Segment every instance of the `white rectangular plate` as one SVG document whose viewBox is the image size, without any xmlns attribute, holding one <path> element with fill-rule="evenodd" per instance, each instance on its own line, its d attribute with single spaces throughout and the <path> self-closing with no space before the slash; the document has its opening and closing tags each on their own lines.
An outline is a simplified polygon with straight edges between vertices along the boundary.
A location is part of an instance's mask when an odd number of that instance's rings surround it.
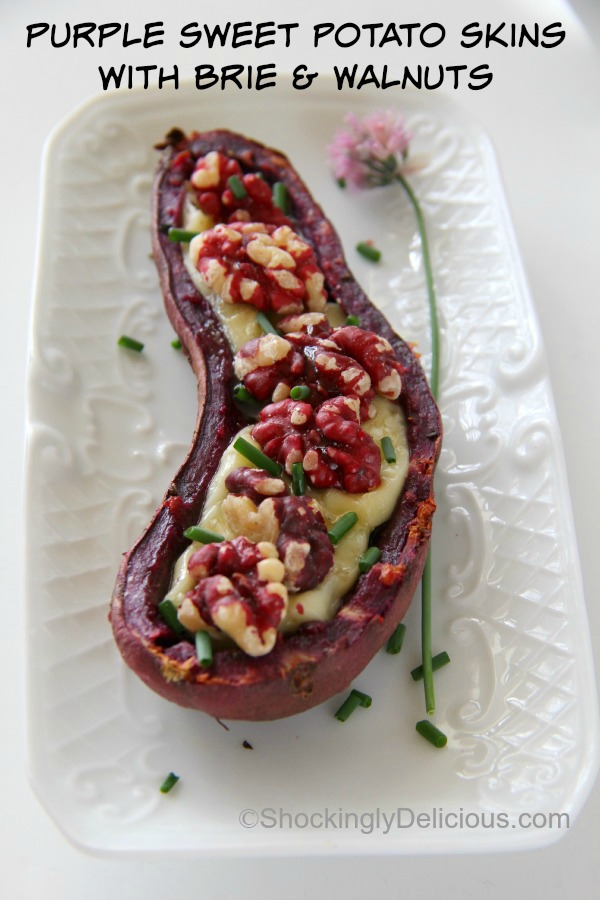
<svg viewBox="0 0 600 900">
<path fill-rule="evenodd" d="M 302 716 L 267 724 L 232 723 L 229 731 L 208 717 L 170 705 L 151 692 L 121 663 L 107 620 L 108 604 L 120 559 L 157 507 L 191 440 L 196 410 L 195 380 L 183 356 L 173 349 L 150 252 L 149 207 L 156 143 L 174 125 L 190 131 L 226 126 L 285 151 L 341 233 L 354 273 L 399 333 L 418 344 L 425 366 L 429 361 L 427 305 L 415 219 L 399 187 L 357 195 L 337 189 L 324 150 L 346 111 L 366 112 L 379 102 L 376 94 L 340 94 L 325 83 L 301 94 L 287 86 L 259 94 L 148 91 L 101 95 L 62 124 L 49 143 L 46 160 L 30 375 L 27 531 L 30 541 L 27 570 L 30 765 L 35 791 L 63 831 L 80 846 L 101 852 L 184 853 L 413 853 L 511 849 L 543 844 L 564 834 L 549 813 L 578 813 L 598 766 L 597 728 L 590 648 L 559 433 L 537 324 L 522 276 L 492 151 L 483 132 L 444 97 L 402 95 L 402 107 L 414 136 L 411 156 L 422 164 L 410 178 L 426 210 L 439 297 L 443 344 L 441 399 L 446 435 L 436 483 L 438 504 L 433 540 L 435 619 L 434 652 L 447 649 L 453 662 L 437 674 L 437 725 L 448 734 L 448 747 L 438 752 L 414 732 L 415 721 L 424 718 L 422 688 L 408 673 L 420 660 L 418 599 L 407 617 L 408 635 L 400 657 L 380 653 L 355 684 L 375 699 L 343 726 L 332 717 L 340 697 Z M 354 244 L 372 238 L 384 255 L 377 267 L 355 256 Z M 123 332 L 146 342 L 140 355 L 116 347 Z M 171 769 L 182 777 L 172 794 L 162 795 L 157 788 Z M 538 812 L 537 827 L 517 817 Z"/>
</svg>

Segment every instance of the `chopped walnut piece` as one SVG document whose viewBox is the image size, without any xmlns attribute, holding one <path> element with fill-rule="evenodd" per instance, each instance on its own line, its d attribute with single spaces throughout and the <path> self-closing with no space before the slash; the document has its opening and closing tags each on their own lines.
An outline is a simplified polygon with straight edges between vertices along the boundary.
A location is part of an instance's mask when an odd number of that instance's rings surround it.
<svg viewBox="0 0 600 900">
<path fill-rule="evenodd" d="M 282 479 L 274 477 L 264 470 L 256 468 L 244 467 L 237 467 L 231 471 L 225 480 L 225 485 L 230 494 L 238 494 L 247 496 L 257 505 L 268 496 L 279 496 L 287 494 L 287 487 Z"/>
<path fill-rule="evenodd" d="M 230 637 L 249 655 L 260 656 L 270 652 L 277 639 L 277 630 L 288 604 L 288 590 L 296 592 L 313 588 L 322 581 L 333 564 L 333 548 L 316 501 L 307 498 L 288 496 L 263 499 L 257 507 L 247 496 L 229 495 L 222 504 L 241 511 L 246 533 L 229 541 L 204 545 L 193 552 L 188 562 L 188 571 L 198 583 L 185 596 L 179 611 L 179 620 L 189 631 L 206 630 L 222 632 Z M 247 537 L 262 514 L 269 523 L 271 537 L 265 538 L 265 530 L 260 528 L 262 540 L 254 542 Z"/>
<path fill-rule="evenodd" d="M 194 552 L 190 559 L 190 572 L 201 573 L 197 585 L 186 594 L 179 613 L 179 620 L 192 631 L 215 628 L 232 638 L 242 650 L 253 656 L 261 656 L 271 651 L 277 639 L 277 630 L 287 608 L 287 590 L 283 584 L 284 568 L 279 559 L 263 555 L 261 545 L 254 544 L 243 535 L 232 540 L 205 546 Z"/>
<path fill-rule="evenodd" d="M 315 405 L 326 399 L 340 395 L 355 396 L 360 399 L 360 418 L 362 422 L 371 416 L 370 409 L 375 392 L 394 401 L 400 396 L 402 366 L 396 359 L 392 347 L 386 339 L 356 326 L 345 326 L 332 331 L 322 322 L 320 313 L 303 313 L 286 317 L 278 324 L 285 332 L 286 338 L 271 334 L 273 351 L 267 341 L 268 353 L 263 351 L 264 337 L 249 342 L 240 349 L 235 360 L 236 373 L 244 382 L 244 386 L 256 399 L 277 401 L 285 399 L 294 385 L 301 382 L 309 388 L 311 405 Z"/>
<path fill-rule="evenodd" d="M 325 450 L 330 462 L 341 470 L 343 488 L 350 493 L 360 493 L 376 489 L 380 484 L 381 455 L 379 449 L 373 440 L 360 426 L 355 401 L 351 398 L 339 397 L 323 403 L 315 413 L 315 423 L 329 444 Z"/>
<path fill-rule="evenodd" d="M 345 326 L 335 330 L 332 334 L 332 338 L 342 351 L 351 355 L 363 368 L 369 374 L 372 385 L 379 394 L 392 400 L 398 399 L 401 391 L 401 378 L 402 368 L 400 364 L 395 358 L 393 349 L 387 340 L 373 333 L 354 326 Z"/>
<path fill-rule="evenodd" d="M 284 382 L 279 382 L 276 386 L 272 393 L 272 398 L 273 402 L 275 402 L 286 399 L 289 397 L 291 389 L 289 385 Z"/>
<path fill-rule="evenodd" d="M 262 446 L 266 455 L 278 461 L 285 469 L 287 473 L 291 475 L 293 463 L 301 461 L 306 451 L 304 444 L 304 431 L 310 426 L 313 411 L 311 405 L 302 401 L 295 401 L 290 398 L 267 406 L 259 413 L 259 423 L 253 428 L 252 435 Z M 303 419 L 302 424 L 294 424 L 291 418 Z"/>
<path fill-rule="evenodd" d="M 331 327 L 325 314 L 321 312 L 310 312 L 300 314 L 287 316 L 279 321 L 277 325 L 278 329 L 285 334 L 292 333 L 304 333 L 314 336 L 325 337 L 331 333 Z"/>
<path fill-rule="evenodd" d="M 284 583 L 288 590 L 294 592 L 303 591 L 316 587 L 325 577 L 333 564 L 333 548 L 322 516 L 316 502 L 304 497 L 290 496 L 274 499 L 274 510 L 279 523 L 279 536 L 277 540 L 278 553 L 285 567 Z"/>
<path fill-rule="evenodd" d="M 258 222 L 234 221 L 227 224 L 219 224 L 195 237 L 189 245 L 190 260 L 209 290 L 215 291 L 228 303 L 244 302 L 264 311 L 271 310 L 282 315 L 302 312 L 306 310 L 321 311 L 327 303 L 323 277 L 318 269 L 312 248 L 298 237 L 288 225 L 268 225 Z"/>
<path fill-rule="evenodd" d="M 212 151 L 197 159 L 194 169 L 190 176 L 189 185 L 195 203 L 202 212 L 217 222 L 250 221 L 272 224 L 276 226 L 289 224 L 289 220 L 282 210 L 273 203 L 272 187 L 255 173 L 244 173 L 238 161 L 218 151 Z M 244 190 L 244 197 L 236 196 L 229 185 L 229 180 L 232 176 L 237 177 Z"/>
<path fill-rule="evenodd" d="M 221 164 L 222 155 L 216 151 L 212 151 L 198 161 L 192 174 L 190 180 L 192 186 L 197 189 L 204 190 L 208 188 L 215 188 L 220 184 L 221 178 Z"/>
<path fill-rule="evenodd" d="M 268 334 L 259 338 L 255 338 L 244 345 L 236 355 L 234 365 L 236 376 L 241 380 L 248 391 L 258 400 L 274 399 L 274 392 L 278 389 L 278 399 L 283 399 L 289 395 L 290 386 L 301 378 L 305 368 L 305 361 L 301 353 L 295 350 L 285 338 L 276 335 Z"/>
<path fill-rule="evenodd" d="M 265 473 L 257 469 L 245 469 L 241 467 L 232 471 L 226 480 L 227 489 L 250 490 L 257 502 L 241 494 L 231 494 L 223 500 L 222 508 L 229 526 L 256 541 L 256 552 L 262 554 L 263 559 L 257 563 L 258 570 L 267 575 L 270 582 L 283 582 L 288 589 L 293 591 L 304 590 L 314 587 L 322 581 L 333 563 L 333 548 L 318 504 L 314 499 L 286 495 L 259 499 L 255 491 L 255 484 L 264 479 Z M 205 561 L 216 557 L 215 552 L 206 547 L 192 555 L 188 565 L 196 567 L 203 561 L 203 575 L 210 571 L 210 564 Z"/>
<path fill-rule="evenodd" d="M 283 582 L 285 575 L 285 565 L 277 558 L 266 558 L 257 563 L 257 571 L 260 579 L 269 582 Z"/>
<path fill-rule="evenodd" d="M 286 339 L 275 334 L 269 333 L 247 342 L 236 356 L 234 366 L 236 375 L 239 379 L 243 379 L 256 369 L 275 366 L 283 360 L 287 360 L 286 365 L 288 369 L 294 358 L 287 359 L 293 352 L 291 345 Z"/>
<path fill-rule="evenodd" d="M 285 338 L 277 335 L 267 335 L 252 340 L 243 345 L 235 358 L 235 371 L 248 391 L 258 400 L 270 399 L 276 401 L 286 399 L 292 387 L 301 382 L 310 390 L 310 404 L 315 405 L 329 398 L 341 395 L 359 397 L 361 422 L 368 418 L 370 405 L 375 393 L 372 388 L 370 375 L 351 354 L 351 349 L 344 353 L 332 338 L 315 336 L 310 333 L 312 326 L 305 321 L 306 331 L 289 331 Z M 314 314 L 288 317 L 282 321 L 291 325 Z M 397 371 L 386 364 L 384 374 L 390 378 L 390 372 L 397 377 Z M 377 369 L 378 377 L 382 373 Z"/>
<path fill-rule="evenodd" d="M 197 631 L 206 629 L 206 624 L 202 618 L 198 609 L 194 604 L 189 597 L 185 597 L 178 611 L 178 619 L 182 626 L 192 633 Z"/>
<path fill-rule="evenodd" d="M 276 460 L 290 473 L 294 462 L 302 461 L 306 476 L 311 485 L 318 488 L 338 487 L 352 493 L 360 493 L 372 490 L 381 484 L 381 455 L 379 449 L 369 434 L 360 427 L 360 402 L 358 398 L 338 396 L 323 403 L 314 410 L 309 403 L 289 399 L 268 405 L 259 413 L 259 421 L 252 430 L 252 436 L 261 444 L 266 455 Z"/>
<path fill-rule="evenodd" d="M 275 543 L 279 534 L 279 527 L 273 505 L 274 501 L 271 497 L 264 500 L 257 506 L 248 496 L 230 494 L 223 500 L 222 509 L 228 526 L 234 533 L 246 535 L 249 539 L 257 543 L 265 541 Z"/>
</svg>

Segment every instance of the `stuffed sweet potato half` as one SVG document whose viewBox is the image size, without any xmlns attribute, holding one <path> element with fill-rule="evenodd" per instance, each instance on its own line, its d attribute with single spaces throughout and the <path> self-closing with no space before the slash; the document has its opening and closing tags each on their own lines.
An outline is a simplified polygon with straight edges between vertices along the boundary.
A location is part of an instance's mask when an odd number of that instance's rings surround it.
<svg viewBox="0 0 600 900">
<path fill-rule="evenodd" d="M 153 249 L 168 315 L 198 380 L 198 413 L 190 452 L 146 531 L 123 559 L 109 613 L 115 637 L 125 661 L 148 686 L 171 701 L 223 718 L 254 720 L 277 719 L 307 710 L 347 687 L 389 637 L 406 612 L 424 567 L 434 509 L 433 474 L 441 443 L 441 419 L 418 360 L 361 290 L 349 271 L 336 232 L 286 158 L 273 150 L 225 130 L 189 135 L 173 129 L 164 144 L 154 186 Z"/>
</svg>

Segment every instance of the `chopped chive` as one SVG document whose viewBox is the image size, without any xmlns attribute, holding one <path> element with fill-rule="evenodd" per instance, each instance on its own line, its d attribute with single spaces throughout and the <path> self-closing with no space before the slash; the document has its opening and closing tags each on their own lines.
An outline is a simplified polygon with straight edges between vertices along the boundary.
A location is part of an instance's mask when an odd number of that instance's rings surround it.
<svg viewBox="0 0 600 900">
<path fill-rule="evenodd" d="M 117 342 L 119 346 L 138 352 L 141 352 L 144 348 L 144 344 L 135 339 L 125 335 L 122 335 Z"/>
<path fill-rule="evenodd" d="M 286 185 L 282 182 L 276 182 L 273 186 L 272 193 L 274 205 L 279 208 L 285 213 L 287 213 L 289 204 L 289 197 Z"/>
<path fill-rule="evenodd" d="M 272 475 L 276 477 L 282 473 L 282 467 L 274 460 L 268 457 L 256 447 L 241 437 L 238 437 L 234 443 L 234 447 L 239 453 L 258 467 L 267 471 Z"/>
<path fill-rule="evenodd" d="M 386 646 L 386 652 L 393 655 L 400 653 L 406 632 L 406 626 L 402 623 L 400 623 L 390 637 Z"/>
<path fill-rule="evenodd" d="M 233 194 L 236 199 L 241 199 L 247 196 L 247 192 L 241 179 L 237 175 L 233 175 L 228 178 L 227 183 Z"/>
<path fill-rule="evenodd" d="M 253 402 L 254 398 L 242 384 L 238 384 L 233 388 L 233 393 L 234 399 L 240 402 L 244 403 L 249 402 Z"/>
<path fill-rule="evenodd" d="M 171 341 L 171 345 L 174 349 L 178 350 L 182 348 L 182 344 L 180 340 L 179 339 L 175 339 Z"/>
<path fill-rule="evenodd" d="M 306 482 L 305 481 L 305 475 L 302 462 L 297 462 L 292 464 L 292 489 L 295 496 L 303 496 L 305 493 Z"/>
<path fill-rule="evenodd" d="M 338 185 L 341 189 L 345 189 L 347 184 L 346 180 L 342 177 L 341 177 L 336 180 Z"/>
<path fill-rule="evenodd" d="M 212 665 L 213 659 L 213 653 L 211 636 L 208 632 L 201 630 L 195 633 L 195 645 L 197 658 L 202 668 L 208 668 Z"/>
<path fill-rule="evenodd" d="M 442 748 L 446 746 L 447 742 L 447 736 L 428 720 L 422 720 L 416 723 L 416 728 L 417 732 L 434 746 L 437 748 Z"/>
<path fill-rule="evenodd" d="M 297 385 L 292 388 L 290 392 L 290 397 L 294 400 L 305 400 L 309 398 L 311 394 L 310 388 L 306 385 Z"/>
<path fill-rule="evenodd" d="M 358 317 L 354 315 L 348 315 L 345 320 L 345 324 L 349 326 L 358 326 L 360 325 L 360 321 Z"/>
<path fill-rule="evenodd" d="M 389 463 L 396 463 L 397 460 L 394 446 L 389 436 L 384 436 L 381 440 L 381 446 L 384 458 Z"/>
<path fill-rule="evenodd" d="M 344 723 L 360 705 L 358 698 L 351 693 L 342 704 L 335 713 L 335 718 Z"/>
<path fill-rule="evenodd" d="M 159 614 L 163 620 L 172 630 L 178 634 L 183 634 L 186 630 L 179 621 L 177 614 L 177 609 L 174 604 L 170 599 L 163 599 L 158 605 L 158 610 Z"/>
<path fill-rule="evenodd" d="M 256 320 L 258 324 L 262 329 L 265 333 L 269 333 L 279 335 L 280 333 L 263 312 L 259 311 L 256 316 Z"/>
<path fill-rule="evenodd" d="M 369 708 L 372 704 L 372 698 L 368 695 L 360 691 L 354 689 L 351 691 L 351 695 L 355 696 L 358 700 L 359 705 L 364 708 Z"/>
<path fill-rule="evenodd" d="M 342 705 L 338 709 L 334 714 L 337 719 L 342 722 L 346 721 L 358 707 L 369 708 L 372 703 L 372 698 L 368 695 L 357 690 L 353 689 Z"/>
<path fill-rule="evenodd" d="M 331 542 L 335 545 L 351 530 L 358 521 L 358 517 L 356 513 L 352 511 L 345 513 L 335 521 L 328 533 Z"/>
<path fill-rule="evenodd" d="M 173 227 L 168 230 L 168 238 L 173 242 L 189 243 L 200 232 L 197 232 Z"/>
<path fill-rule="evenodd" d="M 446 665 L 450 662 L 450 657 L 446 651 L 443 651 L 432 658 L 432 671 L 436 671 Z M 411 675 L 414 681 L 422 680 L 424 674 L 422 665 L 420 665 L 411 670 Z"/>
<path fill-rule="evenodd" d="M 364 574 L 369 571 L 372 567 L 381 557 L 381 551 L 376 547 L 372 545 L 359 560 L 358 567 L 360 572 Z"/>
<path fill-rule="evenodd" d="M 252 419 L 256 419 L 259 413 L 262 408 L 262 404 L 241 384 L 237 384 L 233 389 L 233 398 L 243 409 L 245 415 Z"/>
<path fill-rule="evenodd" d="M 178 781 L 181 777 L 171 772 L 170 772 L 163 782 L 160 787 L 160 792 L 164 793 L 168 793 L 174 786 Z"/>
<path fill-rule="evenodd" d="M 371 245 L 364 242 L 360 242 L 356 247 L 357 252 L 367 259 L 374 262 L 378 262 L 381 258 L 381 251 L 375 247 Z"/>
<path fill-rule="evenodd" d="M 204 529 L 198 526 L 191 526 L 184 531 L 184 536 L 190 540 L 205 544 L 214 543 L 219 543 L 225 540 L 223 536 Z"/>
</svg>

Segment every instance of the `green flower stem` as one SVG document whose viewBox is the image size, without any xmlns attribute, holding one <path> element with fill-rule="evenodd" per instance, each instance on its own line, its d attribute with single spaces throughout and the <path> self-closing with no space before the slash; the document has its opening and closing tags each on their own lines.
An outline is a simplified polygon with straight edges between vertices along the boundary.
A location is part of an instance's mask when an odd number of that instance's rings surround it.
<svg viewBox="0 0 600 900">
<path fill-rule="evenodd" d="M 439 386 L 439 366 L 440 344 L 436 296 L 428 241 L 424 217 L 420 204 L 410 185 L 400 171 L 395 176 L 404 189 L 413 207 L 416 217 L 422 250 L 430 314 L 431 349 L 432 356 L 430 382 L 431 391 L 437 402 Z M 431 715 L 435 710 L 435 696 L 432 663 L 432 599 L 431 551 L 429 549 L 422 577 L 422 660 L 426 712 Z"/>
<path fill-rule="evenodd" d="M 431 569 L 432 554 L 429 548 L 422 578 L 422 637 L 422 660 L 425 702 L 427 714 L 433 714 L 435 710 L 435 696 L 432 661 L 432 577 Z"/>
<path fill-rule="evenodd" d="M 439 388 L 439 366 L 440 344 L 436 296 L 428 241 L 425 222 L 422 210 L 418 200 L 410 185 L 401 172 L 397 172 L 396 178 L 408 195 L 415 212 L 422 249 L 426 282 L 430 315 L 431 349 L 432 357 L 430 381 L 430 386 L 433 396 L 437 401 Z"/>
</svg>

